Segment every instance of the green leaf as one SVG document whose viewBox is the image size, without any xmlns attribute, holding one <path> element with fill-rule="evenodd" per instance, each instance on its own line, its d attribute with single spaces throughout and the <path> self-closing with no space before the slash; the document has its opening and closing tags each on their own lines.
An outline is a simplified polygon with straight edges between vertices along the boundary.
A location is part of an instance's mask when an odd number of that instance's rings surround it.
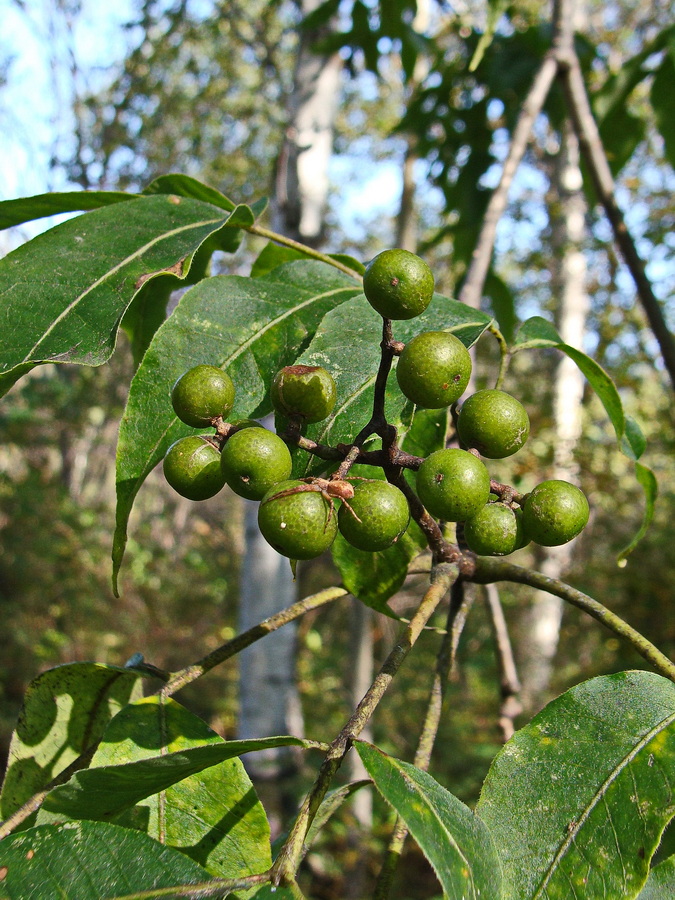
<svg viewBox="0 0 675 900">
<path fill-rule="evenodd" d="M 0 898 L 6 900 L 56 900 L 98 900 L 134 896 L 140 891 L 203 883 L 209 880 L 208 872 L 185 855 L 137 832 L 109 824 L 89 822 L 73 822 L 58 826 L 40 826 L 6 837 L 0 844 L 0 871 L 4 876 L 0 883 Z"/>
<path fill-rule="evenodd" d="M 650 97 L 655 113 L 657 127 L 664 141 L 665 155 L 671 166 L 675 169 L 675 125 L 672 104 L 672 87 L 675 82 L 675 52 L 665 55 L 654 77 L 651 88 Z"/>
<path fill-rule="evenodd" d="M 186 293 L 171 316 L 157 331 L 132 382 L 126 409 L 121 423 L 117 453 L 117 522 L 113 550 L 113 585 L 117 591 L 117 576 L 125 548 L 127 523 L 134 499 L 144 480 L 175 440 L 194 431 L 175 417 L 170 401 L 170 390 L 176 379 L 192 366 L 207 363 L 227 369 L 235 384 L 236 394 L 232 418 L 262 416 L 271 410 L 268 397 L 269 385 L 278 369 L 292 362 L 314 332 L 326 311 L 350 298 L 359 289 L 352 280 L 328 265 L 313 261 L 300 261 L 287 264 L 258 279 L 229 276 L 219 276 L 205 280 Z"/>
<path fill-rule="evenodd" d="M 617 106 L 601 121 L 599 131 L 602 142 L 612 174 L 615 178 L 632 156 L 637 147 L 644 138 L 646 130 L 646 121 L 630 112 L 626 106 Z"/>
<path fill-rule="evenodd" d="M 491 831 L 502 861 L 507 899 L 590 897 L 634 898 L 648 875 L 649 862 L 664 829 L 675 812 L 672 787 L 675 780 L 675 684 L 658 675 L 640 670 L 596 678 L 577 686 L 552 702 L 506 744 L 492 763 L 476 810 Z"/>
<path fill-rule="evenodd" d="M 484 293 L 490 298 L 491 306 L 500 329 L 506 341 L 510 345 L 513 341 L 516 325 L 515 298 L 507 283 L 494 272 L 490 271 L 485 282 Z"/>
<path fill-rule="evenodd" d="M 611 378 L 599 364 L 582 352 L 564 343 L 553 325 L 541 317 L 533 317 L 524 322 L 517 335 L 513 349 L 514 353 L 521 350 L 541 348 L 558 348 L 574 361 L 602 403 L 614 428 L 618 443 L 623 453 L 635 463 L 636 479 L 643 488 L 645 496 L 645 511 L 640 529 L 628 546 L 617 557 L 620 564 L 645 534 L 653 518 L 655 500 L 657 495 L 657 482 L 651 470 L 637 462 L 645 449 L 646 442 L 639 426 L 635 420 L 625 415 L 619 394 Z"/>
<path fill-rule="evenodd" d="M 0 202 L 0 229 L 4 229 L 49 216 L 73 212 L 87 211 L 134 199 L 139 195 L 124 192 L 86 191 L 75 192 L 50 193 Z"/>
<path fill-rule="evenodd" d="M 488 7 L 486 27 L 479 40 L 469 65 L 469 72 L 475 71 L 482 59 L 486 51 L 492 42 L 498 24 L 501 18 L 509 6 L 509 0 L 488 0 Z"/>
<path fill-rule="evenodd" d="M 434 869 L 446 896 L 451 899 L 470 898 L 485 900 L 499 900 L 502 896 L 502 880 L 498 855 L 490 833 L 478 816 L 425 772 L 412 765 L 390 757 L 371 744 L 359 741 L 354 745 L 377 789 L 402 819 Z"/>
<path fill-rule="evenodd" d="M 161 195 L 142 197 L 97 210 L 68 221 L 26 243 L 0 260 L 0 315 L 12 323 L 12 331 L 0 348 L 0 376 L 10 380 L 21 367 L 47 361 L 97 366 L 108 360 L 114 348 L 120 319 L 136 294 L 150 278 L 168 273 L 184 279 L 197 249 L 211 236 L 220 231 L 219 246 L 235 246 L 239 239 L 238 228 L 225 227 L 230 217 L 214 207 L 192 199 Z"/>
<path fill-rule="evenodd" d="M 39 822 L 60 821 L 63 817 L 111 821 L 138 829 L 181 849 L 212 873 L 233 879 L 264 870 L 271 865 L 269 824 L 239 757 L 248 752 L 280 746 L 313 747 L 317 744 L 286 736 L 246 741 L 225 742 L 200 719 L 174 701 L 150 697 L 125 708 L 109 725 L 90 767 L 50 793 L 43 804 Z"/>
<path fill-rule="evenodd" d="M 416 523 L 411 521 L 407 530 L 397 543 L 383 551 L 375 552 L 362 551 L 352 547 L 339 532 L 331 548 L 333 560 L 340 573 L 345 588 L 364 604 L 394 619 L 401 619 L 390 608 L 387 601 L 399 591 L 405 581 L 410 563 L 426 545 L 424 536 Z"/>
<path fill-rule="evenodd" d="M 38 676 L 28 687 L 16 729 L 11 740 L 7 772 L 0 797 L 0 816 L 7 818 L 26 802 L 31 796 L 42 789 L 86 749 L 99 739 L 111 718 L 132 699 L 140 694 L 140 680 L 137 674 L 126 669 L 94 663 L 73 663 L 51 669 Z"/>
<path fill-rule="evenodd" d="M 653 868 L 650 872 L 644 887 L 637 897 L 637 900 L 669 900 L 675 896 L 675 857 L 671 856 Z"/>
<path fill-rule="evenodd" d="M 187 175 L 176 173 L 171 173 L 156 178 L 143 189 L 142 193 L 148 195 L 158 194 L 173 195 L 199 200 L 230 212 L 235 210 L 236 204 L 216 189 L 210 187 Z"/>
<path fill-rule="evenodd" d="M 272 271 L 279 266 L 290 261 L 310 258 L 307 254 L 296 248 L 280 245 L 270 241 L 263 249 L 253 264 L 251 271 L 251 277 L 260 277 Z M 345 254 L 329 254 L 329 257 L 349 267 L 354 271 L 362 275 L 366 267 L 359 261 Z"/>
<path fill-rule="evenodd" d="M 295 362 L 324 366 L 336 380 L 337 400 L 334 410 L 325 421 L 307 427 L 306 435 L 319 443 L 335 446 L 341 443 L 350 444 L 372 415 L 373 391 L 381 355 L 382 319 L 361 295 L 338 307 L 326 315 L 308 347 Z M 422 315 L 412 320 L 394 322 L 395 339 L 405 342 L 422 331 L 441 330 L 453 332 L 468 348 L 476 341 L 491 322 L 490 316 L 435 293 L 432 303 Z M 388 380 L 385 407 L 388 421 L 396 425 L 401 423 L 407 403 L 392 373 Z M 295 458 L 303 460 L 295 467 L 299 475 L 317 474 L 327 465 L 316 458 L 297 454 Z"/>
</svg>

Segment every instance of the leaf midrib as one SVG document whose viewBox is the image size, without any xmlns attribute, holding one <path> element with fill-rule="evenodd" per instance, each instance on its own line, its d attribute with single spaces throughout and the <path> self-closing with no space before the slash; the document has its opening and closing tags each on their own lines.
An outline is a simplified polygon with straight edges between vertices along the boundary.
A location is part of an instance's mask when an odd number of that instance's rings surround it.
<svg viewBox="0 0 675 900">
<path fill-rule="evenodd" d="M 545 873 L 536 893 L 532 895 L 532 900 L 542 897 L 543 893 L 557 869 L 558 865 L 569 849 L 583 826 L 611 786 L 620 776 L 628 765 L 650 742 L 657 735 L 675 721 L 675 714 L 674 712 L 651 729 L 620 762 L 612 771 L 591 799 L 576 822 L 573 828 L 569 829 L 566 839 L 563 841 Z"/>
</svg>

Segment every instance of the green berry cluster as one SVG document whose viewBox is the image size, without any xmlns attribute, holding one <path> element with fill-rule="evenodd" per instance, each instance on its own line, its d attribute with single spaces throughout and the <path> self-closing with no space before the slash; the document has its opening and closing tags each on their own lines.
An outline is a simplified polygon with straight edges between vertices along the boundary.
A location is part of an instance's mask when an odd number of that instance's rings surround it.
<svg viewBox="0 0 675 900">
<path fill-rule="evenodd" d="M 215 495 L 225 484 L 245 499 L 260 501 L 258 520 L 263 537 L 280 552 L 293 559 L 312 559 L 330 547 L 339 531 L 353 547 L 372 553 L 389 548 L 404 535 L 410 520 L 410 504 L 403 490 L 386 480 L 349 477 L 350 454 L 340 448 L 328 448 L 347 457 L 335 474 L 327 478 L 291 479 L 292 459 L 288 444 L 314 449 L 300 440 L 302 426 L 329 418 L 336 403 L 336 386 L 330 373 L 322 367 L 297 364 L 285 367 L 275 375 L 270 391 L 272 406 L 290 425 L 283 438 L 250 420 L 226 423 L 234 404 L 235 388 L 228 374 L 216 366 L 196 365 L 177 380 L 170 394 L 174 411 L 183 422 L 194 427 L 215 426 L 216 435 L 195 435 L 180 439 L 169 448 L 164 461 L 165 478 L 181 495 L 197 501 Z M 424 459 L 411 458 L 400 464 L 416 470 L 415 492 L 429 515 L 446 522 L 460 523 L 467 548 L 480 555 L 506 555 L 532 541 L 548 547 L 566 543 L 580 533 L 590 517 L 586 497 L 575 485 L 559 480 L 544 481 L 525 496 L 492 480 L 483 459 L 503 459 L 516 453 L 528 439 L 530 428 L 527 412 L 518 400 L 501 389 L 478 390 L 464 401 L 456 415 L 456 428 L 461 447 L 438 450 Z M 392 340 L 391 321 L 418 317 L 433 299 L 434 277 L 424 261 L 409 252 L 395 249 L 378 254 L 366 268 L 363 283 L 365 297 L 383 319 L 390 338 L 381 345 L 397 357 L 396 378 L 402 393 L 415 405 L 435 410 L 456 405 L 470 382 L 472 363 L 468 350 L 455 335 L 441 331 L 421 332 L 404 345 Z M 395 441 L 379 461 L 392 481 L 396 481 Z M 377 433 L 377 427 L 368 425 L 361 435 Z M 354 460 L 361 458 L 361 445 L 357 441 Z"/>
</svg>

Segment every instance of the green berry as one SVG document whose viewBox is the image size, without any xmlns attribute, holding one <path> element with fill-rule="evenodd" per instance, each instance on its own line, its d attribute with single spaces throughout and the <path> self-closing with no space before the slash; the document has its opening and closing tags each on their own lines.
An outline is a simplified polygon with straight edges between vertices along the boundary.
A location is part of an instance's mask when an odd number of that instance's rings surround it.
<svg viewBox="0 0 675 900">
<path fill-rule="evenodd" d="M 487 504 L 464 523 L 464 536 L 469 549 L 478 554 L 489 556 L 500 556 L 509 554 L 522 546 L 523 536 L 522 518 L 513 509 L 501 502 Z"/>
<path fill-rule="evenodd" d="M 331 502 L 319 491 L 299 480 L 287 480 L 276 485 L 267 492 L 261 501 L 258 513 L 258 522 L 262 535 L 279 553 L 292 559 L 308 559 L 320 556 L 333 542 L 337 532 L 337 516 Z"/>
<path fill-rule="evenodd" d="M 205 436 L 193 435 L 178 440 L 168 449 L 163 462 L 163 469 L 166 480 L 180 495 L 195 501 L 207 499 L 218 493 L 225 484 L 225 478 L 221 471 L 219 450 Z"/>
<path fill-rule="evenodd" d="M 407 529 L 410 516 L 408 503 L 403 493 L 395 486 L 379 480 L 358 481 L 354 486 L 354 497 L 347 502 L 343 502 L 338 513 L 338 524 L 340 532 L 349 543 L 358 549 L 373 552 L 383 550 L 394 544 Z"/>
<path fill-rule="evenodd" d="M 212 424 L 215 418 L 227 416 L 233 406 L 235 393 L 234 385 L 228 374 L 218 367 L 209 365 L 199 365 L 189 370 L 176 381 L 171 392 L 171 401 L 176 414 L 184 423 L 193 427 L 202 427 Z"/>
<path fill-rule="evenodd" d="M 449 406 L 459 398 L 466 388 L 471 374 L 472 366 L 470 355 L 463 343 L 455 336 L 446 332 L 425 332 L 415 337 L 406 344 L 399 358 L 396 373 L 399 386 L 406 397 L 418 406 L 433 409 Z"/>
<path fill-rule="evenodd" d="M 461 408 L 457 422 L 457 429 L 461 441 L 468 447 L 477 449 L 483 456 L 492 459 L 502 459 L 515 453 L 523 446 L 529 436 L 530 424 L 526 410 L 518 400 L 504 391 L 493 389 L 479 391 L 466 399 Z"/>
<path fill-rule="evenodd" d="M 278 372 L 272 384 L 270 397 L 276 411 L 288 416 L 301 415 L 308 424 L 321 421 L 329 416 L 333 409 L 336 401 L 336 389 L 334 381 L 329 372 L 321 366 L 297 365 L 285 367 Z"/>
<path fill-rule="evenodd" d="M 251 500 L 260 500 L 268 490 L 276 484 L 289 478 L 292 468 L 292 461 L 290 452 L 283 440 L 271 431 L 259 427 L 246 427 L 230 436 L 223 449 L 220 460 L 223 475 L 230 488 L 238 495 Z"/>
<path fill-rule="evenodd" d="M 556 546 L 567 543 L 580 533 L 588 522 L 590 512 L 588 502 L 582 491 L 574 485 L 562 480 L 549 480 L 538 484 L 526 498 L 523 507 L 523 521 L 526 534 L 536 543 L 545 546 Z"/>
<path fill-rule="evenodd" d="M 482 462 L 469 452 L 459 449 L 444 449 L 432 453 L 422 464 L 417 473 L 416 485 L 419 498 L 431 514 L 446 521 L 462 522 L 476 513 L 487 503 L 490 491 L 490 477 L 487 469 Z"/>
<path fill-rule="evenodd" d="M 434 277 L 429 267 L 421 258 L 410 252 L 402 249 L 389 249 L 380 253 L 368 264 L 363 277 L 363 289 L 366 297 L 373 308 L 385 318 L 400 320 L 413 318 L 423 313 L 432 299 L 434 287 Z"/>
</svg>

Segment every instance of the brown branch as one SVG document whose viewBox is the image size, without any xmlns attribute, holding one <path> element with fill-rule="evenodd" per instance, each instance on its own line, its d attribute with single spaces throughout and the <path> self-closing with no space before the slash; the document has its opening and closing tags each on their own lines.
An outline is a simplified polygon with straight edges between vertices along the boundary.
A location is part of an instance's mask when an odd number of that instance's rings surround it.
<svg viewBox="0 0 675 900">
<path fill-rule="evenodd" d="M 467 275 L 460 292 L 458 300 L 478 310 L 480 306 L 483 289 L 490 265 L 498 223 L 506 207 L 510 187 L 517 169 L 524 155 L 532 130 L 533 125 L 542 108 L 558 70 L 558 64 L 553 52 L 549 52 L 544 58 L 522 107 L 513 134 L 508 155 L 504 163 L 499 184 L 492 194 L 485 213 L 482 226 Z"/>
<path fill-rule="evenodd" d="M 417 640 L 435 609 L 457 578 L 458 570 L 456 566 L 443 563 L 432 569 L 431 583 L 410 623 L 404 629 L 372 684 L 340 733 L 332 743 L 312 788 L 306 797 L 290 833 L 279 854 L 272 869 L 272 882 L 278 886 L 292 882 L 303 854 L 303 845 L 310 825 L 332 781 L 353 741 L 361 732 L 370 719 L 396 673 Z"/>
<path fill-rule="evenodd" d="M 675 387 L 675 340 L 667 325 L 660 305 L 645 271 L 645 265 L 638 252 L 615 196 L 615 184 L 588 98 L 579 61 L 576 55 L 572 55 L 563 71 L 563 86 L 571 119 L 578 138 L 581 152 L 587 165 L 597 194 L 612 228 L 614 237 L 635 284 L 638 296 L 650 326 L 658 343 L 665 366 L 672 382 Z"/>
</svg>

